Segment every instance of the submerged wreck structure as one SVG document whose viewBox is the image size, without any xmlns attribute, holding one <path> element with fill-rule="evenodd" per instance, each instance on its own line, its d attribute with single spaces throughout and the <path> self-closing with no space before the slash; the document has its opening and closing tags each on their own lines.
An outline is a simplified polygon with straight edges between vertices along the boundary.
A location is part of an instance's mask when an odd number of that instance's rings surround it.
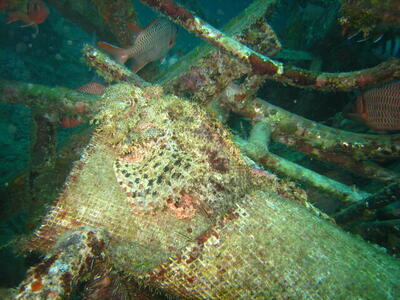
<svg viewBox="0 0 400 300">
<path fill-rule="evenodd" d="M 269 57 L 280 45 L 271 28 L 262 20 L 271 12 L 276 1 L 258 0 L 226 27 L 226 35 L 171 0 L 142 0 L 147 4 L 212 44 L 196 49 L 180 62 L 154 79 L 157 84 L 148 83 L 92 46 L 83 49 L 85 60 L 112 84 L 103 95 L 86 95 L 73 91 L 1 80 L 2 101 L 27 104 L 38 115 L 52 111 L 62 114 L 77 114 L 77 103 L 86 107 L 81 117 L 95 124 L 90 140 L 73 167 L 60 194 L 34 234 L 23 246 L 25 250 L 43 252 L 43 259 L 29 270 L 26 278 L 16 290 L 15 299 L 72 299 L 73 295 L 86 299 L 160 299 L 160 294 L 179 299 L 400 299 L 400 262 L 379 247 L 341 229 L 334 221 L 345 224 L 356 216 L 391 203 L 399 197 L 399 175 L 368 160 L 400 156 L 400 135 L 375 135 L 348 133 L 304 119 L 255 97 L 255 91 L 266 78 L 298 87 L 325 90 L 350 90 L 400 79 L 400 61 L 393 59 L 370 69 L 344 73 L 314 72 L 286 65 Z M 371 194 L 327 178 L 268 152 L 270 138 L 319 159 L 326 160 L 369 178 L 377 178 L 389 185 L 378 194 Z M 283 174 L 332 194 L 348 204 L 338 216 L 328 216 L 311 205 L 304 190 L 292 182 L 255 167 L 256 163 L 271 171 Z M 222 123 L 227 109 L 250 118 L 252 126 L 248 139 L 239 139 L 227 130 Z M 36 154 L 45 152 L 48 159 L 54 151 L 51 139 L 37 138 Z M 265 45 L 253 41 L 259 34 L 268 37 Z M 37 130 L 38 137 L 51 134 L 51 130 Z M 264 49 L 250 50 L 252 43 Z M 50 164 L 39 160 L 36 167 Z M 39 103 L 34 100 L 38 95 L 44 100 Z"/>
</svg>

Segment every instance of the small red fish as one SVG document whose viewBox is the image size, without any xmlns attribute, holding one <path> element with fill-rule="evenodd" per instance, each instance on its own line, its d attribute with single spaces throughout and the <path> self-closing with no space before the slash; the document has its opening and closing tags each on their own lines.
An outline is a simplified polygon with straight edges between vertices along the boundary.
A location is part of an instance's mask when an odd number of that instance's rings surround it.
<svg viewBox="0 0 400 300">
<path fill-rule="evenodd" d="M 74 118 L 76 117 L 63 117 L 60 124 L 62 128 L 72 128 L 78 126 L 82 124 L 82 121 L 80 117 Z"/>
<path fill-rule="evenodd" d="M 374 88 L 360 94 L 357 98 L 352 113 L 348 113 L 347 116 L 360 121 L 370 128 L 377 131 L 392 130 L 400 130 L 400 80 L 380 87 Z"/>
<path fill-rule="evenodd" d="M 39 0 L 30 0 L 27 4 L 26 9 L 8 12 L 8 17 L 7 24 L 17 21 L 20 21 L 27 24 L 23 26 L 28 26 L 43 23 L 47 18 L 49 14 L 49 10 L 43 1 Z"/>
<path fill-rule="evenodd" d="M 117 47 L 104 42 L 99 42 L 98 46 L 105 51 L 114 57 L 117 62 L 124 64 L 129 59 L 133 60 L 132 72 L 137 72 L 147 64 L 164 58 L 168 51 L 172 48 L 175 43 L 175 39 L 177 31 L 177 27 L 166 19 L 156 19 L 144 29 L 142 29 L 136 26 L 130 25 L 130 28 L 135 32 L 133 44 L 132 46 L 126 49 Z"/>
</svg>

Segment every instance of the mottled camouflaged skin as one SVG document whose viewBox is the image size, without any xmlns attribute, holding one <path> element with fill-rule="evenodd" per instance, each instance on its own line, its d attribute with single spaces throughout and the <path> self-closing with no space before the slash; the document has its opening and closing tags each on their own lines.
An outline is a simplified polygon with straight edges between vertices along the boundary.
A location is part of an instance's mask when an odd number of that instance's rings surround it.
<svg viewBox="0 0 400 300">
<path fill-rule="evenodd" d="M 162 90 L 155 86 L 142 90 L 127 84 L 119 84 L 109 87 L 103 97 L 103 107 L 96 117 L 95 122 L 99 124 L 90 143 L 72 170 L 64 190 L 27 247 L 31 249 L 48 248 L 56 241 L 58 235 L 77 226 L 101 227 L 125 247 L 124 243 L 138 242 L 142 247 L 134 255 L 150 261 L 149 265 L 155 264 L 170 256 L 206 229 L 222 214 L 233 208 L 249 191 L 271 184 L 269 180 L 253 174 L 243 159 L 239 150 L 233 143 L 230 135 L 219 122 L 212 120 L 200 106 L 174 96 L 164 95 Z M 121 258 L 130 256 L 123 252 Z M 131 262 L 120 265 L 129 266 Z M 130 267 L 129 272 L 136 268 Z"/>
<path fill-rule="evenodd" d="M 154 141 L 147 143 L 146 147 L 139 146 L 128 154 L 122 156 L 115 161 L 114 167 L 118 183 L 125 192 L 132 207 L 145 210 L 149 209 L 166 207 L 167 201 L 178 204 L 182 194 L 189 191 L 185 191 L 182 185 L 182 180 L 190 176 L 190 168 L 194 160 L 180 153 L 175 145 L 170 145 L 161 139 Z"/>
<path fill-rule="evenodd" d="M 118 183 L 127 196 L 127 200 L 134 211 L 148 212 L 154 210 L 169 210 L 181 218 L 191 218 L 197 210 L 210 216 L 233 205 L 233 200 L 242 196 L 249 183 L 248 179 L 244 180 L 250 173 L 249 169 L 240 157 L 240 153 L 230 140 L 229 135 L 219 124 L 211 120 L 199 107 L 188 102 L 177 101 L 173 98 L 161 102 L 153 101 L 147 103 L 139 102 L 132 105 L 141 111 L 140 117 L 129 131 L 129 142 L 122 140 L 122 145 L 130 144 L 115 161 L 114 165 L 115 175 Z"/>
</svg>

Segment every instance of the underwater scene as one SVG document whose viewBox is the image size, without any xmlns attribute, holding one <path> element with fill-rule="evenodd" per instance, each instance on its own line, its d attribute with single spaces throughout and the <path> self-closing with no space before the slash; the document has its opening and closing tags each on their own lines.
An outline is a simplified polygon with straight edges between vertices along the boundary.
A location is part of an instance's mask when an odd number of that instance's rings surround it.
<svg viewBox="0 0 400 300">
<path fill-rule="evenodd" d="M 400 299 L 400 0 L 0 0 L 0 299 L 143 300 L 180 299 L 210 300 L 217 299 L 307 299 L 373 300 Z"/>
</svg>

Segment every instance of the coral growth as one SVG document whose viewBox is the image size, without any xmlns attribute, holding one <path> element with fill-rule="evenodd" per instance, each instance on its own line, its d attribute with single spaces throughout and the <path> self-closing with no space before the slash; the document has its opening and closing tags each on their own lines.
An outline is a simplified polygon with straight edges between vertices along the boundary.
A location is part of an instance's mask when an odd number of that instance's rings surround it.
<svg viewBox="0 0 400 300">
<path fill-rule="evenodd" d="M 339 20 L 346 32 L 350 29 L 355 31 L 360 29 L 367 38 L 371 33 L 380 33 L 390 28 L 395 28 L 400 26 L 400 2 L 396 0 L 377 1 L 373 0 L 346 0 L 342 2 L 342 11 L 343 15 Z"/>
</svg>

